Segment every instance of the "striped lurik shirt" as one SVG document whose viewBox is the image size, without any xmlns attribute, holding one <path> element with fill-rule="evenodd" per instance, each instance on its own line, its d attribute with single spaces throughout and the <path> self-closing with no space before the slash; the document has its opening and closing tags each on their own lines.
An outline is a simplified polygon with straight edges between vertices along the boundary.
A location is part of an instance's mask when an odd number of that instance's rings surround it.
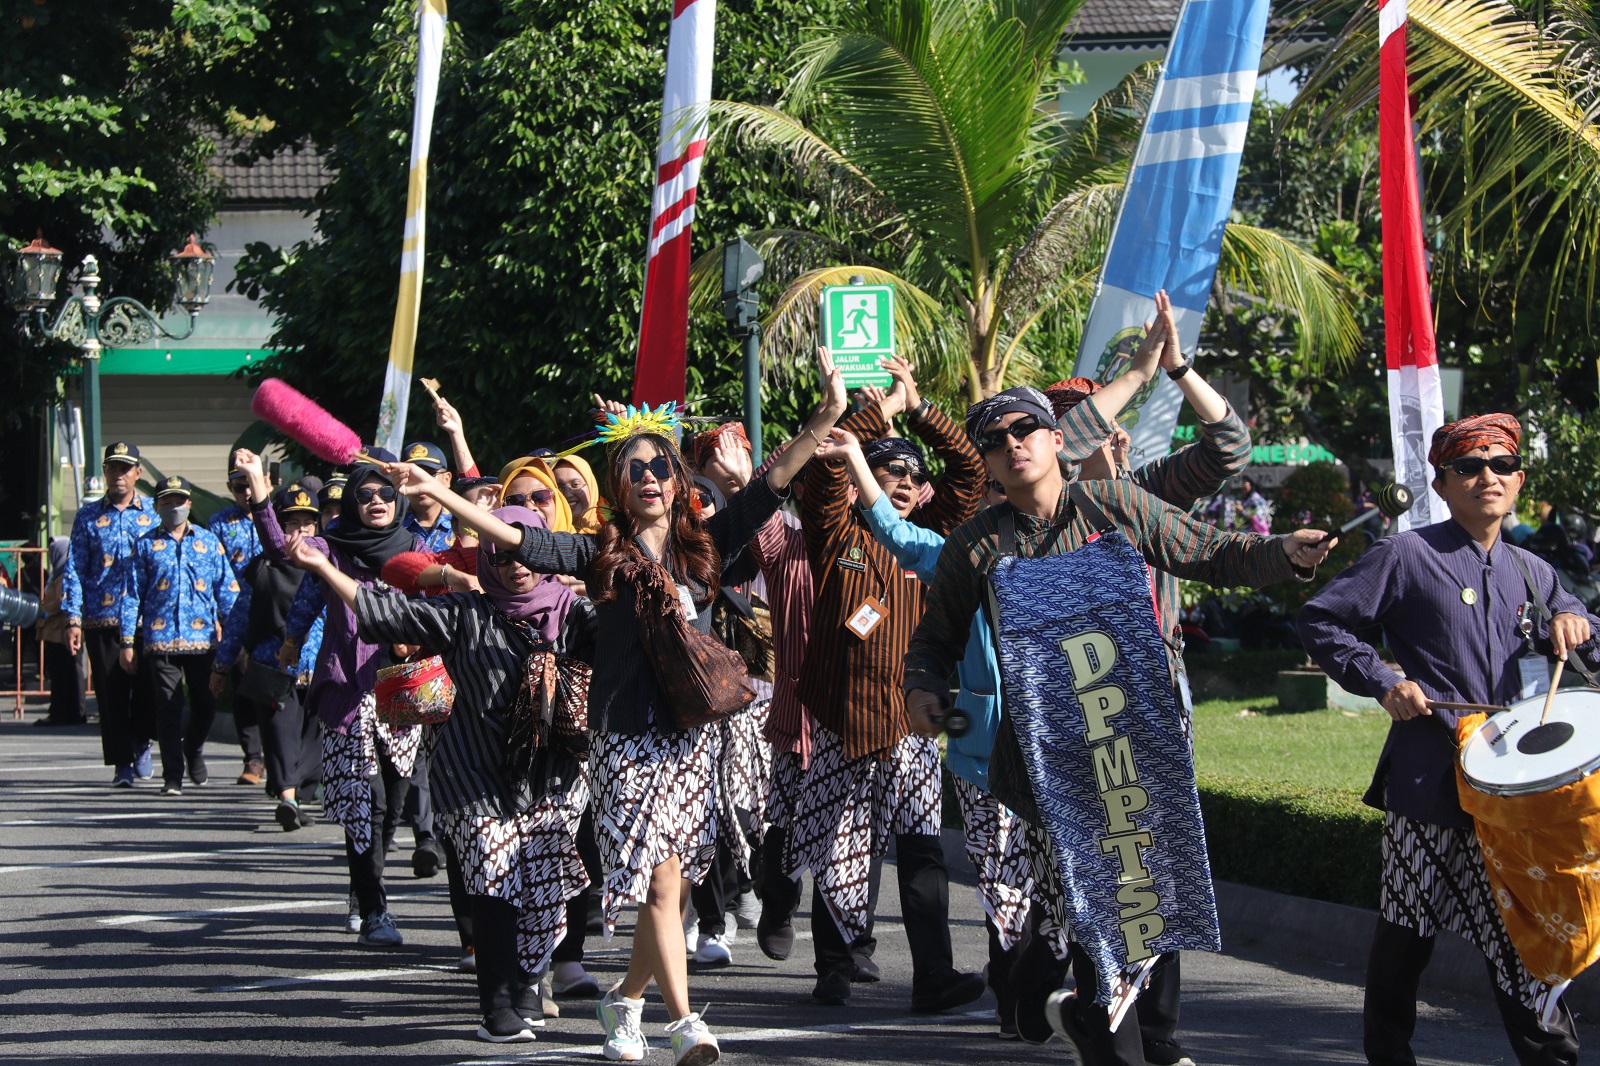
<svg viewBox="0 0 1600 1066">
<path fill-rule="evenodd" d="M 1201 439 L 1133 471 L 1128 480 L 1155 497 L 1178 508 L 1193 511 L 1200 501 L 1217 493 L 1228 479 L 1244 470 L 1250 460 L 1252 443 L 1249 430 L 1229 405 L 1224 417 L 1215 422 L 1199 421 Z M 1111 433 L 1114 425 L 1100 414 L 1092 402 L 1081 402 L 1063 415 L 1058 424 L 1064 435 L 1063 454 L 1076 460 L 1088 455 Z M 1165 571 L 1156 571 L 1156 590 L 1160 627 L 1172 655 L 1181 654 L 1180 626 L 1181 600 L 1178 578 Z"/>
<path fill-rule="evenodd" d="M 848 498 L 849 476 L 843 462 L 811 461 L 801 497 L 801 521 L 816 591 L 809 640 L 797 694 L 816 722 L 842 738 L 847 759 L 886 752 L 909 732 L 901 687 L 903 658 L 924 606 L 924 588 L 914 573 L 905 573 L 888 550 L 881 546 Z M 917 523 L 946 534 L 970 518 L 981 505 L 986 480 L 982 461 L 962 430 L 935 407 L 911 428 L 946 464 L 931 502 L 912 516 Z M 845 628 L 845 622 L 871 595 L 888 607 L 887 615 L 864 640 Z M 874 404 L 853 418 L 851 428 L 868 438 L 883 437 L 889 430 L 879 407 Z"/>
<path fill-rule="evenodd" d="M 576 759 L 545 749 L 536 755 L 528 778 L 509 782 L 501 769 L 508 726 L 507 713 L 519 690 L 524 665 L 536 646 L 536 633 L 507 619 L 480 593 L 453 593 L 419 600 L 378 594 L 365 587 L 359 589 L 354 611 L 361 639 L 377 643 L 421 644 L 439 653 L 457 690 L 450 719 L 436 729 L 429 778 L 434 806 L 443 811 L 504 819 L 529 808 L 548 791 L 561 791 L 578 781 L 581 771 Z"/>
</svg>

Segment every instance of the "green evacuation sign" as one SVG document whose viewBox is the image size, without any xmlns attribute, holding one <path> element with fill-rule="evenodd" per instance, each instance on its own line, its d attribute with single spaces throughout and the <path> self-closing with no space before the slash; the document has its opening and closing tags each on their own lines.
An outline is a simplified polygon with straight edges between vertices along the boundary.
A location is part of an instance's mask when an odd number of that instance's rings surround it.
<svg viewBox="0 0 1600 1066">
<path fill-rule="evenodd" d="M 842 375 L 845 386 L 852 389 L 865 385 L 889 386 L 893 379 L 879 366 L 880 360 L 895 355 L 894 332 L 894 294 L 892 285 L 843 285 L 826 287 L 822 290 L 821 309 L 823 343 Z"/>
</svg>

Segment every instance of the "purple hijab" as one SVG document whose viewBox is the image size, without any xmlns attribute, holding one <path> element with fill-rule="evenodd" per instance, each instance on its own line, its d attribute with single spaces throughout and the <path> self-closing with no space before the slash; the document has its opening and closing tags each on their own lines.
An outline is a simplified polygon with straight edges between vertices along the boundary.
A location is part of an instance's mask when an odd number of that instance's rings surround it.
<svg viewBox="0 0 1600 1066">
<path fill-rule="evenodd" d="M 534 575 L 537 583 L 528 592 L 514 593 L 502 584 L 498 571 L 491 563 L 490 556 L 493 546 L 486 540 L 481 540 L 478 550 L 478 579 L 483 592 L 498 611 L 513 621 L 526 622 L 546 640 L 555 642 L 566 613 L 575 598 L 574 593 L 553 575 Z M 501 507 L 492 513 L 503 522 L 526 527 L 548 528 L 544 517 L 528 507 Z"/>
</svg>

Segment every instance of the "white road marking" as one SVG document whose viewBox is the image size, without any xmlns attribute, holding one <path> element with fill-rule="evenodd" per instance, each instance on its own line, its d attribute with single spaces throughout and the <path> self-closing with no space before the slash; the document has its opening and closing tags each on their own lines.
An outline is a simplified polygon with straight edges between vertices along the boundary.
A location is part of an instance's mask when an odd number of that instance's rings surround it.
<svg viewBox="0 0 1600 1066">
<path fill-rule="evenodd" d="M 227 915 L 305 910 L 328 908 L 341 908 L 347 906 L 347 897 L 340 896 L 319 900 L 296 900 L 211 909 L 124 915 L 95 919 L 98 924 L 114 926 L 193 920 Z M 404 900 L 447 896 L 447 891 L 442 889 L 430 892 L 391 894 L 389 900 Z"/>
<path fill-rule="evenodd" d="M 0 827 L 23 827 L 71 824 L 85 822 L 98 822 L 159 817 L 163 818 L 184 817 L 201 812 L 178 810 L 167 807 L 153 807 L 148 810 L 128 813 L 67 816 L 55 818 L 26 819 L 10 821 L 0 821 Z M 207 816 L 215 815 L 213 811 L 204 811 Z"/>
<path fill-rule="evenodd" d="M 837 1023 L 795 1028 L 771 1028 L 724 1032 L 713 1030 L 723 1051 L 739 1049 L 742 1045 L 881 1030 L 887 1028 L 905 1028 L 916 1031 L 919 1039 L 925 1038 L 927 1024 L 941 1020 L 994 1019 L 993 1009 L 941 1015 L 915 1015 L 851 1023 Z M 590 1048 L 556 1047 L 503 1059 L 474 1059 L 462 1061 L 455 1066 L 518 1066 L 528 1062 L 601 1059 L 599 1044 Z M 667 1041 L 658 1037 L 652 1043 L 653 1047 L 664 1047 Z"/>
<path fill-rule="evenodd" d="M 17 766 L 13 765 L 0 766 L 0 772 L 52 772 L 68 770 L 78 770 L 105 769 L 103 763 L 96 762 L 92 763 Z"/>
<path fill-rule="evenodd" d="M 218 988 L 215 992 L 226 993 L 254 991 L 313 983 L 348 983 L 387 979 L 397 977 L 457 971 L 454 965 L 435 965 L 435 966 L 399 968 L 365 971 L 332 971 L 323 973 L 302 975 Z"/>
<path fill-rule="evenodd" d="M 138 853 L 67 862 L 24 865 L 0 865 L 0 874 L 80 867 L 95 865 L 135 865 L 147 863 L 193 859 L 206 859 L 229 855 L 248 854 L 268 854 L 281 851 L 319 849 L 330 850 L 343 848 L 342 843 L 307 843 L 259 847 L 180 852 Z"/>
</svg>

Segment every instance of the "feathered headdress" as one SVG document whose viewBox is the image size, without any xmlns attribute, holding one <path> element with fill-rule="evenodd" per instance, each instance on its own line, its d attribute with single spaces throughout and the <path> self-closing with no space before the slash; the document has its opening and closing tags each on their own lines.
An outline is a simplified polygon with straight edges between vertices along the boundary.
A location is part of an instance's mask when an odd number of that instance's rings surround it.
<svg viewBox="0 0 1600 1066">
<path fill-rule="evenodd" d="M 664 403 L 655 407 L 629 405 L 622 414 L 604 413 L 597 414 L 597 429 L 574 446 L 557 453 L 557 458 L 572 455 L 597 442 L 603 444 L 609 451 L 629 439 L 640 434 L 654 434 L 676 443 L 685 425 L 678 404 Z"/>
</svg>

